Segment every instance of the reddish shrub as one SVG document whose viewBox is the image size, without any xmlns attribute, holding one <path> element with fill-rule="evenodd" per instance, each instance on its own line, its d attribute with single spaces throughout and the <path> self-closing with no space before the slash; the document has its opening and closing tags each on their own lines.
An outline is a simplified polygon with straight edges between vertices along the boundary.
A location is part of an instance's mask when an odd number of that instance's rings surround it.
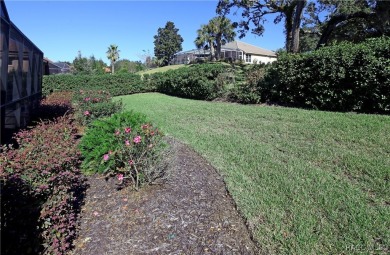
<svg viewBox="0 0 390 255">
<path fill-rule="evenodd" d="M 0 155 L 0 173 L 2 201 L 1 223 L 3 237 L 10 239 L 2 242 L 2 251 L 8 254 L 18 254 L 35 253 L 40 250 L 45 254 L 64 254 L 71 246 L 72 240 L 75 236 L 76 219 L 79 203 L 79 198 L 85 188 L 84 176 L 79 172 L 80 157 L 75 136 L 77 128 L 70 116 L 65 116 L 49 122 L 41 122 L 33 129 L 19 132 L 15 137 L 19 147 L 15 149 L 10 146 L 3 146 Z M 26 227 L 36 223 L 39 230 L 39 237 L 37 241 L 37 231 Z M 43 247 L 36 247 L 42 239 Z M 29 235 L 35 235 L 30 241 Z M 30 232 L 26 233 L 26 229 L 30 229 Z M 27 210 L 30 214 L 24 215 Z M 17 226 L 12 224 L 17 222 Z M 16 232 L 19 236 L 15 237 Z"/>
</svg>

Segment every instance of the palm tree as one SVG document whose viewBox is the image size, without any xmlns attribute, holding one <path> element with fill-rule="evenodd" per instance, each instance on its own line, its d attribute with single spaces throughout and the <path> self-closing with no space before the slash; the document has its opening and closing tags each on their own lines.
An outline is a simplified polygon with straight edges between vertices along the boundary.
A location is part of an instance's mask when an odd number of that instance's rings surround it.
<svg viewBox="0 0 390 255">
<path fill-rule="evenodd" d="M 206 50 L 209 49 L 211 54 L 210 55 L 210 60 L 213 60 L 215 55 L 214 52 L 215 46 L 214 48 L 214 43 L 215 39 L 214 36 L 211 31 L 209 26 L 207 25 L 201 25 L 201 28 L 197 30 L 197 33 L 198 35 L 194 42 L 197 48 Z"/>
<path fill-rule="evenodd" d="M 220 59 L 221 53 L 221 46 L 229 42 L 233 41 L 236 34 L 234 31 L 235 27 L 231 22 L 230 19 L 227 18 L 223 16 L 219 16 L 210 20 L 209 24 L 211 31 L 215 34 L 216 52 L 216 60 Z"/>
<path fill-rule="evenodd" d="M 198 49 L 202 48 L 205 49 L 210 49 L 211 56 L 211 60 L 219 59 L 221 54 L 221 46 L 229 42 L 233 41 L 236 35 L 234 31 L 234 26 L 229 19 L 223 16 L 219 16 L 210 20 L 207 25 L 202 25 L 200 29 L 198 29 L 197 33 L 198 35 L 195 41 L 195 44 Z"/>
<path fill-rule="evenodd" d="M 111 62 L 111 66 L 112 74 L 114 74 L 114 66 L 115 62 L 119 59 L 119 54 L 120 50 L 118 50 L 118 46 L 114 44 L 113 44 L 109 46 L 107 52 L 107 57 L 110 61 Z"/>
</svg>

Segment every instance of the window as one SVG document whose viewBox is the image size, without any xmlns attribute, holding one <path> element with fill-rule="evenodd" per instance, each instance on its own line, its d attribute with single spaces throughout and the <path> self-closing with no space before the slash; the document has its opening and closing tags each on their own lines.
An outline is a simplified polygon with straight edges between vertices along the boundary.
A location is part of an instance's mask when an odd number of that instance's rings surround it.
<svg viewBox="0 0 390 255">
<path fill-rule="evenodd" d="M 250 54 L 246 54 L 246 62 L 249 63 L 251 62 L 251 55 Z"/>
</svg>

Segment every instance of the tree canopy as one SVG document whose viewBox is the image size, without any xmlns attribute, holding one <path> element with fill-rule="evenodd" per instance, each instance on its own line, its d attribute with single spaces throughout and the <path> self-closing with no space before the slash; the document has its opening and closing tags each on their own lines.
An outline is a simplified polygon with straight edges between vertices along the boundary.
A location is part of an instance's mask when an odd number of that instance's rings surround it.
<svg viewBox="0 0 390 255">
<path fill-rule="evenodd" d="M 81 51 L 78 51 L 78 54 L 73 61 L 71 65 L 72 67 L 72 73 L 75 74 L 104 74 L 104 69 L 106 65 L 101 59 L 97 60 L 96 59 L 93 55 L 88 58 L 82 56 L 82 55 Z"/>
<path fill-rule="evenodd" d="M 174 54 L 182 50 L 182 46 L 183 38 L 178 33 L 179 29 L 175 28 L 174 22 L 168 21 L 164 28 L 158 28 L 157 35 L 154 36 L 154 53 L 157 59 L 157 60 L 161 61 L 163 67 L 164 66 L 168 65 L 173 58 Z"/>
<path fill-rule="evenodd" d="M 274 23 L 284 22 L 286 40 L 285 45 L 287 52 L 296 52 L 313 49 L 314 44 L 317 48 L 332 42 L 346 41 L 352 41 L 356 42 L 361 41 L 368 37 L 374 37 L 390 34 L 390 1 L 362 0 L 341 1 L 335 0 L 224 0 L 219 0 L 217 7 L 217 13 L 225 15 L 229 13 L 234 8 L 240 9 L 242 18 L 238 23 L 240 39 L 249 31 L 258 35 L 262 35 L 265 29 L 263 25 L 264 21 L 272 14 L 277 16 L 273 19 Z M 300 40 L 304 44 L 300 47 Z"/>
<path fill-rule="evenodd" d="M 235 27 L 231 20 L 223 16 L 218 16 L 210 20 L 208 24 L 204 25 L 201 25 L 201 28 L 197 30 L 197 37 L 195 40 L 195 44 L 197 48 L 210 49 L 211 55 L 211 59 L 217 58 L 217 61 L 220 57 L 221 51 L 221 46 L 229 42 L 233 41 L 236 34 L 234 31 Z"/>
</svg>

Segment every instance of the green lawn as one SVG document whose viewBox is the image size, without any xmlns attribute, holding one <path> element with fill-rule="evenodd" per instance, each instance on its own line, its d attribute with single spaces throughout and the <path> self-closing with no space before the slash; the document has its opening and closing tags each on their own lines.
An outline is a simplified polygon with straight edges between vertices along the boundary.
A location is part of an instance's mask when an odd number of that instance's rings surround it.
<svg viewBox="0 0 390 255">
<path fill-rule="evenodd" d="M 172 65 L 156 68 L 144 71 L 137 72 L 137 74 L 143 75 L 144 74 L 151 74 L 159 72 L 164 72 L 168 70 L 174 70 L 182 67 L 186 67 L 186 65 L 182 64 L 178 64 L 180 65 Z"/>
<path fill-rule="evenodd" d="M 326 112 L 266 106 L 254 106 L 187 100 L 154 93 L 121 96 L 127 110 L 133 110 L 144 113 L 167 134 L 175 137 L 190 145 L 215 166 L 224 177 L 228 188 L 249 225 L 259 246 L 269 254 L 388 254 L 390 245 L 390 116 L 385 116 Z"/>
</svg>

